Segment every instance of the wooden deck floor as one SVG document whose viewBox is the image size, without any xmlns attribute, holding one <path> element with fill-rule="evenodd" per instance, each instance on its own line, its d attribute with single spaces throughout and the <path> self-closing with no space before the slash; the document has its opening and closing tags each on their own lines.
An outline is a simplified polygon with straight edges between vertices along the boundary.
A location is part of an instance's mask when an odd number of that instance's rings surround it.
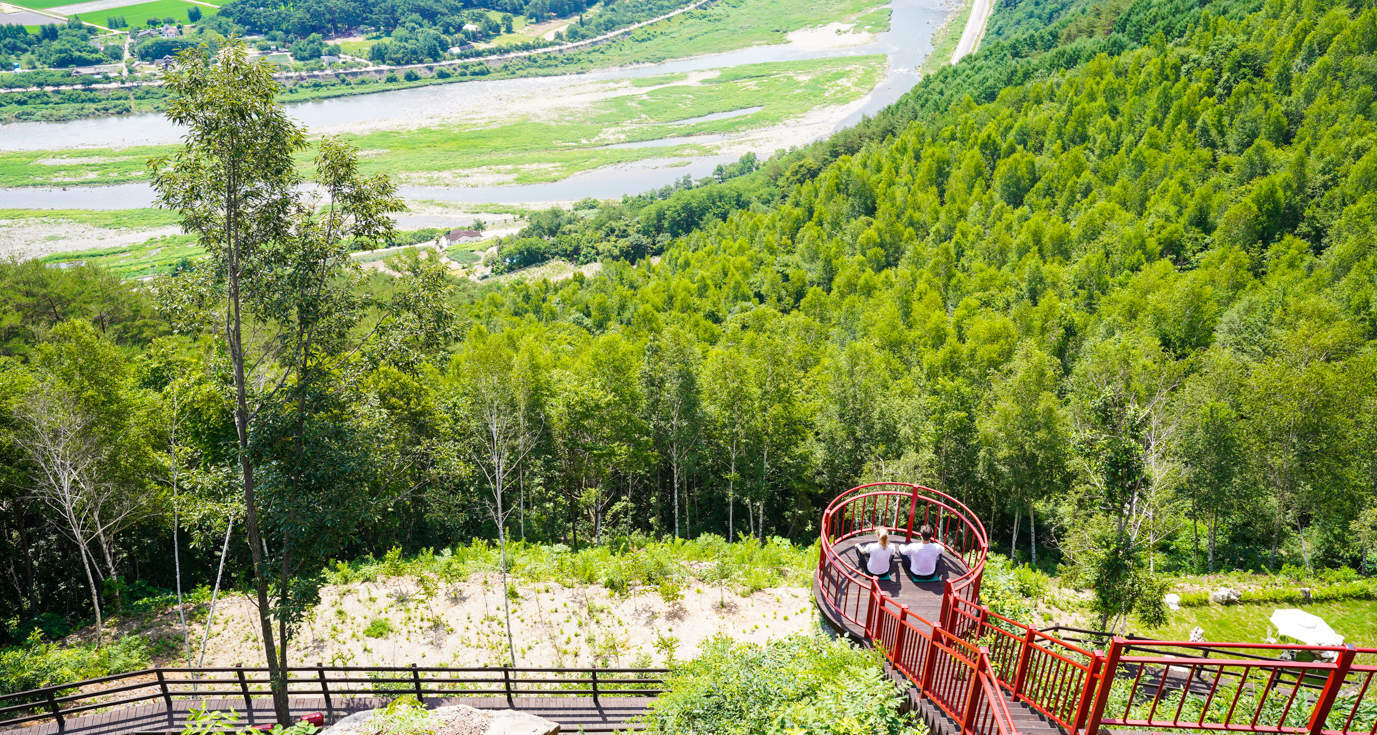
<svg viewBox="0 0 1377 735">
<path fill-rule="evenodd" d="M 210 698 L 203 700 L 174 699 L 172 711 L 162 702 L 124 706 L 107 711 L 69 718 L 61 731 L 55 722 L 45 722 L 0 732 L 4 735 L 126 735 L 181 732 L 191 709 L 198 708 L 237 712 L 246 724 L 270 723 L 274 720 L 270 702 L 266 697 L 253 700 L 254 710 L 246 710 L 243 698 Z M 560 723 L 562 733 L 608 733 L 643 729 L 636 718 L 646 713 L 651 697 L 599 697 L 563 696 L 515 697 L 509 707 L 505 697 L 427 698 L 426 704 L 432 707 L 461 704 L 481 709 L 516 709 Z M 353 712 L 384 706 L 388 700 L 372 697 L 335 698 L 328 712 L 322 697 L 292 697 L 289 708 L 295 718 L 314 712 L 327 713 L 327 725 Z"/>
<path fill-rule="evenodd" d="M 893 599 L 905 605 L 913 613 L 931 622 L 937 622 L 941 612 L 941 603 L 946 580 L 954 579 L 967 571 L 965 563 L 950 553 L 944 552 L 938 564 L 938 579 L 932 582 L 916 583 L 895 564 L 890 580 L 879 582 L 880 590 Z M 851 562 L 859 569 L 863 566 L 856 546 L 874 541 L 874 536 L 862 536 L 840 542 L 834 547 L 841 558 Z M 857 626 L 836 618 L 832 622 L 854 638 L 862 638 L 863 631 Z"/>
</svg>

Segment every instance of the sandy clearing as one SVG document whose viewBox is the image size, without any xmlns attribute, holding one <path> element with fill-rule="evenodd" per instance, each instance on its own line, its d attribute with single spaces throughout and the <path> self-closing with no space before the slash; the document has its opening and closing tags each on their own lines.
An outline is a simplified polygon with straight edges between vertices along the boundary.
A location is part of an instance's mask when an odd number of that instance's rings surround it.
<svg viewBox="0 0 1377 735">
<path fill-rule="evenodd" d="M 0 221 L 0 258 L 28 259 L 55 253 L 127 246 L 142 243 L 156 237 L 179 234 L 181 229 L 177 226 L 137 229 L 108 229 L 56 219 L 36 218 L 36 219 Z"/>
<path fill-rule="evenodd" d="M 854 32 L 854 24 L 835 22 L 826 25 L 796 30 L 787 34 L 788 46 L 808 51 L 824 51 L 864 45 L 871 43 L 875 40 L 875 34 L 868 32 Z"/>
<path fill-rule="evenodd" d="M 635 590 L 624 596 L 611 595 L 603 586 L 576 587 L 516 580 L 512 609 L 513 635 L 518 666 L 661 665 L 670 649 L 678 659 L 693 658 L 708 639 L 719 634 L 742 640 L 760 642 L 809 630 L 814 626 L 813 601 L 807 588 L 773 588 L 742 597 L 701 584 L 685 586 L 681 600 L 668 604 L 655 590 Z M 322 589 L 321 602 L 295 638 L 293 657 L 303 664 L 480 666 L 501 665 L 506 652 L 500 582 L 496 575 L 476 575 L 425 602 L 413 578 L 403 577 Z M 245 595 L 221 598 L 204 662 L 208 666 L 251 665 L 263 657 L 253 604 Z M 175 612 L 162 615 L 143 634 L 151 640 L 180 639 Z M 374 638 L 363 632 L 370 624 L 392 631 Z"/>
</svg>

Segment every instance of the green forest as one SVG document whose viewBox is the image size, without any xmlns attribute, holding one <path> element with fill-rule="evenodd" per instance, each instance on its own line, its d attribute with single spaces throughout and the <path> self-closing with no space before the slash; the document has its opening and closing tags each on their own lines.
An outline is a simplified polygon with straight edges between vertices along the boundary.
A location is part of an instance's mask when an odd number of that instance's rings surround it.
<svg viewBox="0 0 1377 735">
<path fill-rule="evenodd" d="M 395 276 L 349 268 L 348 250 L 392 235 L 386 214 L 401 207 L 389 180 L 360 175 L 348 146 L 324 143 L 314 171 L 325 201 L 301 204 L 291 154 L 304 139 L 272 101 L 277 85 L 249 60 L 193 61 L 169 76 L 169 116 L 192 127 L 186 150 L 150 165 L 162 200 L 212 255 L 153 282 L 130 283 L 94 268 L 0 265 L 0 606 L 4 635 L 14 642 L 58 620 L 80 621 L 191 579 L 210 580 L 224 539 L 231 583 L 256 592 L 287 633 L 331 561 L 489 538 L 597 545 L 633 536 L 815 539 L 820 510 L 842 490 L 869 480 L 916 481 L 955 495 L 984 519 L 995 550 L 1094 590 L 1094 610 L 1108 626 L 1158 618 L 1166 575 L 1243 569 L 1307 575 L 1345 566 L 1368 575 L 1377 538 L 1377 126 L 1377 11 L 1368 2 L 1004 0 L 979 54 L 930 76 L 882 114 L 805 149 L 734 166 L 715 181 L 539 217 L 502 254 L 523 264 L 557 256 L 604 264 L 596 277 L 481 284 L 453 279 L 436 259 L 412 255 L 394 262 Z M 224 135 L 231 113 L 209 109 L 207 92 L 233 72 L 245 75 L 236 98 L 261 126 L 252 140 Z M 247 178 L 232 178 L 215 163 L 234 160 Z M 243 185 L 243 199 L 216 193 Z"/>
</svg>

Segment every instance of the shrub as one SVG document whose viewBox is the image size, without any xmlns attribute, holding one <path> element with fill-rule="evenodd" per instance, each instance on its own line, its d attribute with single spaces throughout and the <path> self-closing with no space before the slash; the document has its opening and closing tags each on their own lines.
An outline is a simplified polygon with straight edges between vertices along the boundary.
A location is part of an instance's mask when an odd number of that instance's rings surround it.
<svg viewBox="0 0 1377 735">
<path fill-rule="evenodd" d="M 391 621 L 386 618 L 379 617 L 372 619 L 364 629 L 363 634 L 370 638 L 381 638 L 385 637 L 393 632 L 393 627 Z"/>
<path fill-rule="evenodd" d="M 1038 572 L 1014 567 L 1007 557 L 991 553 L 987 558 L 980 590 L 981 602 L 1000 615 L 1017 620 L 1029 620 L 1035 604 L 1046 593 L 1047 577 Z"/>
<path fill-rule="evenodd" d="M 63 645 L 45 641 L 42 633 L 34 630 L 23 645 L 0 650 L 0 691 L 19 691 L 145 668 L 149 662 L 148 647 L 142 637 L 125 636 L 100 649 L 85 645 Z"/>
<path fill-rule="evenodd" d="M 381 735 L 425 735 L 434 731 L 434 723 L 430 711 L 412 693 L 396 697 L 384 708 L 373 713 L 367 723 L 368 730 Z"/>
<path fill-rule="evenodd" d="M 669 692 L 659 697 L 648 717 L 649 732 L 667 735 L 710 734 L 739 735 L 762 733 L 773 735 L 802 732 L 824 735 L 897 735 L 922 732 L 914 719 L 900 711 L 901 694 L 885 677 L 876 652 L 859 649 L 843 641 L 815 635 L 797 635 L 762 645 L 716 638 L 708 642 L 699 658 L 682 666 L 670 676 Z"/>
</svg>

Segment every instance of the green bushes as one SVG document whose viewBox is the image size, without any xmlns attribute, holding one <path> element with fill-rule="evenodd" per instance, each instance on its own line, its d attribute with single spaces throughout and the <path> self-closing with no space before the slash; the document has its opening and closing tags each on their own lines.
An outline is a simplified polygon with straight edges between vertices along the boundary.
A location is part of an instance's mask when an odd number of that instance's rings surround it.
<svg viewBox="0 0 1377 735">
<path fill-rule="evenodd" d="M 1028 567 L 1014 567 L 1007 557 L 993 553 L 988 556 L 980 590 L 981 601 L 995 612 L 1015 620 L 1029 620 L 1036 603 L 1045 597 L 1051 581 L 1046 574 Z"/>
<path fill-rule="evenodd" d="M 1323 583 L 1323 578 L 1319 579 L 1321 583 L 1314 586 L 1295 585 L 1280 577 L 1282 586 L 1269 585 L 1250 589 L 1240 589 L 1240 604 L 1252 603 L 1293 604 L 1377 599 L 1377 579 L 1357 579 L 1350 581 Z M 1185 606 L 1196 606 L 1210 604 L 1209 591 L 1194 591 L 1181 594 L 1180 605 Z"/>
<path fill-rule="evenodd" d="M 660 541 L 638 534 L 574 551 L 562 544 L 508 543 L 509 568 L 514 577 L 531 581 L 552 581 L 570 584 L 602 585 L 619 595 L 639 586 L 659 588 L 662 583 L 678 585 L 689 579 L 719 584 L 745 594 L 776 586 L 808 586 L 817 559 L 815 546 L 798 546 L 784 539 L 728 541 L 711 533 L 692 540 L 674 539 Z M 380 560 L 370 557 L 350 563 L 337 562 L 326 572 L 329 584 L 350 584 L 390 576 L 434 574 L 452 584 L 474 574 L 497 571 L 499 550 L 489 542 L 478 538 L 468 545 L 457 545 L 437 553 L 427 549 L 404 559 L 398 548 L 390 551 Z"/>
<path fill-rule="evenodd" d="M 784 638 L 762 646 L 720 638 L 708 642 L 699 658 L 684 665 L 670 676 L 668 693 L 660 696 L 648 717 L 648 731 L 665 735 L 720 734 L 727 735 L 803 733 L 822 735 L 892 735 L 921 732 L 918 723 L 900 711 L 900 694 L 884 676 L 876 652 L 858 649 L 843 641 L 813 635 Z"/>
<path fill-rule="evenodd" d="M 45 641 L 41 632 L 33 631 L 24 644 L 0 650 L 0 691 L 13 692 L 144 668 L 150 663 L 146 642 L 138 636 L 126 636 L 100 649 L 87 645 L 68 645 Z"/>
<path fill-rule="evenodd" d="M 364 629 L 363 634 L 370 638 L 384 638 L 393 632 L 393 626 L 390 620 L 381 617 L 372 619 Z"/>
</svg>

